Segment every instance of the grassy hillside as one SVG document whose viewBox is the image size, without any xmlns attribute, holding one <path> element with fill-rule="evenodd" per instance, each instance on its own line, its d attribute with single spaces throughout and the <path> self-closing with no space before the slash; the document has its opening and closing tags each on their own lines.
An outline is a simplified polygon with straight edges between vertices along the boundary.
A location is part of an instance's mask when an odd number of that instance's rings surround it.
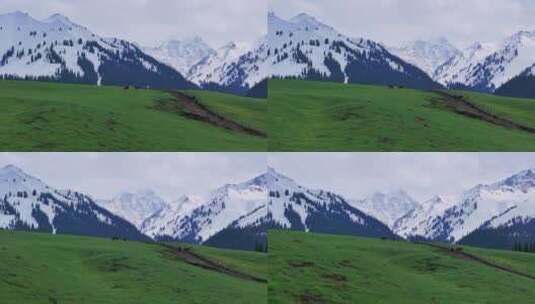
<svg viewBox="0 0 535 304">
<path fill-rule="evenodd" d="M 195 97 L 211 110 L 218 114 L 231 119 L 253 129 L 262 130 L 267 130 L 267 100 L 263 99 L 244 97 L 208 91 L 200 91 L 186 91 L 187 94 Z"/>
<path fill-rule="evenodd" d="M 29 303 L 146 303 L 200 303 L 266 303 L 266 288 L 265 284 L 240 279 L 185 263 L 176 256 L 173 251 L 155 244 L 149 244 L 70 236 L 56 236 L 45 234 L 0 231 L 0 291 L 2 304 Z M 224 251 L 220 252 L 216 249 L 205 249 L 198 247 L 199 253 L 209 252 L 209 258 L 219 262 L 219 256 L 223 257 L 221 263 L 229 261 L 236 263 L 243 259 L 242 270 L 254 272 L 263 271 L 248 261 L 266 262 L 261 256 L 252 253 Z"/>
<path fill-rule="evenodd" d="M 476 255 L 500 265 L 502 265 L 515 270 L 528 273 L 535 275 L 535 254 L 531 253 L 516 252 L 510 251 L 487 249 L 476 248 L 470 247 L 464 247 L 466 252 Z"/>
<path fill-rule="evenodd" d="M 267 253 L 262 253 L 250 251 L 246 251 L 223 249 L 205 246 L 197 246 L 188 244 L 184 244 L 172 242 L 166 244 L 176 247 L 184 247 L 191 248 L 193 252 L 213 260 L 225 266 L 238 271 L 249 274 L 262 279 L 267 280 L 268 268 L 267 257 Z"/>
<path fill-rule="evenodd" d="M 478 119 L 459 114 L 438 101 L 439 94 L 407 89 L 391 89 L 387 87 L 343 84 L 307 81 L 272 80 L 269 87 L 268 126 L 270 139 L 269 150 L 296 151 L 498 151 L 535 151 L 535 134 L 500 126 Z M 467 94 L 469 101 L 483 105 L 498 114 L 529 126 L 534 123 L 535 111 L 535 100 L 523 100 L 498 97 L 479 94 Z"/>
<path fill-rule="evenodd" d="M 535 128 L 535 100 L 516 98 L 497 96 L 495 95 L 483 94 L 472 92 L 457 92 L 460 94 L 464 95 L 467 99 L 488 111 L 495 114 L 521 123 L 528 126 Z"/>
<path fill-rule="evenodd" d="M 182 116 L 179 111 L 168 111 L 157 107 L 157 101 L 172 100 L 172 96 L 164 92 L 149 90 L 125 90 L 119 87 L 108 87 L 17 81 L 0 81 L 0 103 L 2 107 L 0 114 L 0 134 L 1 150 L 6 151 L 265 151 L 267 143 L 265 139 L 228 130 Z M 254 116 L 262 113 L 257 99 L 251 99 L 251 106 L 245 98 L 219 94 L 205 94 L 201 95 L 201 101 L 210 104 L 222 103 L 216 107 L 228 109 L 223 114 L 233 112 L 232 117 L 240 121 L 254 121 Z"/>
<path fill-rule="evenodd" d="M 339 236 L 271 231 L 269 235 L 270 247 L 270 283 L 268 293 L 269 303 L 405 303 L 409 304 L 450 303 L 535 303 L 535 280 L 499 270 L 471 260 L 464 259 L 444 251 L 424 245 L 417 245 L 404 242 Z M 531 256 L 507 252 L 508 258 L 529 265 L 531 270 L 535 264 L 535 255 Z"/>
</svg>

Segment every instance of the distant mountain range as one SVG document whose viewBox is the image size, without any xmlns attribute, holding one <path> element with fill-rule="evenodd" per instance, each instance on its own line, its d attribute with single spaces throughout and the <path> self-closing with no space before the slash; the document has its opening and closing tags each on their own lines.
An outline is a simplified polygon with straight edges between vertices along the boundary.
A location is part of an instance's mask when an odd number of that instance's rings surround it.
<svg viewBox="0 0 535 304">
<path fill-rule="evenodd" d="M 25 13 L 17 12 L 0 15 L 0 78 L 11 79 L 24 79 L 105 85 L 127 85 L 165 89 L 205 88 L 245 95 L 264 80 L 263 75 L 257 75 L 252 49 L 232 43 L 218 50 L 213 50 L 199 38 L 182 41 L 170 41 L 157 48 L 146 48 L 125 40 L 114 38 L 103 38 L 86 28 L 71 21 L 65 16 L 55 14 L 43 20 L 37 20 Z M 257 95 L 264 95 L 268 93 L 255 91 Z"/>
<path fill-rule="evenodd" d="M 390 51 L 405 60 L 423 69 L 437 82 L 449 88 L 456 89 L 467 89 L 502 95 L 518 97 L 535 97 L 535 31 L 519 31 L 501 41 L 489 43 L 476 42 L 464 50 L 459 50 L 445 39 L 440 39 L 436 41 L 420 41 L 412 42 L 400 47 L 389 47 Z"/>
<path fill-rule="evenodd" d="M 360 200 L 349 200 L 338 194 L 325 190 L 308 188 L 271 168 L 261 175 L 239 184 L 227 184 L 205 195 L 185 195 L 172 202 L 167 202 L 148 189 L 137 193 L 122 193 L 110 200 L 95 200 L 89 195 L 70 190 L 57 190 L 13 165 L 0 169 L 0 228 L 107 237 L 116 236 L 139 240 L 178 241 L 227 248 L 253 250 L 266 245 L 266 233 L 268 229 L 287 229 L 311 232 L 449 242 L 453 242 L 493 248 L 511 249 L 515 242 L 532 242 L 535 234 L 535 169 L 524 171 L 490 185 L 477 185 L 457 197 L 436 196 L 424 202 L 419 202 L 402 190 L 374 194 Z"/>
<path fill-rule="evenodd" d="M 115 38 L 103 38 L 57 13 L 44 20 L 37 20 L 21 11 L 0 15 L 0 78 L 28 79 L 109 85 L 130 85 L 168 89 L 201 88 L 257 97 L 265 97 L 267 93 L 267 78 L 293 78 L 366 84 L 395 85 L 427 90 L 441 88 L 466 89 L 517 97 L 535 97 L 535 32 L 520 31 L 501 41 L 493 43 L 476 43 L 461 51 L 445 39 L 410 42 L 400 46 L 389 46 L 367 39 L 349 37 L 309 15 L 300 14 L 288 20 L 281 19 L 273 13 L 268 14 L 268 33 L 250 45 L 232 42 L 218 49 L 213 49 L 199 37 L 178 41 L 169 41 L 156 48 L 142 47 L 134 43 Z"/>
<path fill-rule="evenodd" d="M 314 80 L 324 80 L 349 83 L 376 84 L 386 85 L 390 84 L 421 89 L 433 89 L 442 87 L 421 69 L 399 58 L 381 44 L 368 39 L 347 37 L 332 27 L 321 22 L 308 14 L 300 14 L 289 20 L 284 20 L 273 13 L 269 13 L 268 20 L 268 58 L 270 69 L 270 73 L 273 77 L 286 78 L 296 78 Z"/>
<path fill-rule="evenodd" d="M 97 204 L 90 196 L 77 192 L 68 190 L 62 191 L 52 188 L 40 180 L 25 173 L 20 169 L 14 166 L 8 166 L 0 169 L 0 228 L 37 231 L 52 233 L 82 235 L 104 237 L 119 237 L 137 240 L 150 240 L 147 236 L 143 235 L 135 226 L 125 219 L 118 216 Z"/>
<path fill-rule="evenodd" d="M 426 201 L 420 203 L 415 201 L 404 192 L 380 198 L 378 203 L 356 204 L 369 214 L 378 214 L 380 219 L 385 210 L 400 210 L 388 218 L 389 227 L 398 235 L 406 239 L 451 242 L 456 242 L 478 246 L 494 248 L 511 249 L 515 241 L 522 242 L 532 242 L 535 238 L 535 169 L 529 169 L 489 185 L 478 185 L 466 191 L 457 197 L 436 196 Z"/>
</svg>

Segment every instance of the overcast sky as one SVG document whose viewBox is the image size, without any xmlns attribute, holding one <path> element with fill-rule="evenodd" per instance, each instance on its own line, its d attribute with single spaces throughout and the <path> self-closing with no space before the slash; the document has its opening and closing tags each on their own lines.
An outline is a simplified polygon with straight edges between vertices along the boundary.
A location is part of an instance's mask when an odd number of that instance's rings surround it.
<svg viewBox="0 0 535 304">
<path fill-rule="evenodd" d="M 156 46 L 169 39 L 181 39 L 198 35 L 213 47 L 219 47 L 230 41 L 254 42 L 267 32 L 266 18 L 267 6 L 267 0 L 126 0 L 0 0 L 0 14 L 18 10 L 28 13 L 37 19 L 43 19 L 54 13 L 60 13 L 70 18 L 73 22 L 86 26 L 95 33 L 107 37 L 115 37 L 137 42 L 147 46 Z"/>
<path fill-rule="evenodd" d="M 0 168 L 10 164 L 16 165 L 27 173 L 40 179 L 48 185 L 58 189 L 71 189 L 88 194 L 98 199 L 108 199 L 123 191 L 134 191 L 152 189 L 165 199 L 174 200 L 185 194 L 205 194 L 228 183 L 241 183 L 265 172 L 267 159 L 265 154 L 261 153 L 0 153 Z"/>
<path fill-rule="evenodd" d="M 530 0 L 379 0 L 269 0 L 270 9 L 286 19 L 302 12 L 309 13 L 319 18 L 323 22 L 329 24 L 348 36 L 370 38 L 377 41 L 396 45 L 403 41 L 444 37 L 460 47 L 464 47 L 476 41 L 484 42 L 500 40 L 520 30 L 535 30 L 535 1 Z"/>
<path fill-rule="evenodd" d="M 269 162 L 271 166 L 305 186 L 318 189 L 329 190 L 342 195 L 350 199 L 361 199 L 377 191 L 385 191 L 401 189 L 406 191 L 414 198 L 418 200 L 426 200 L 435 195 L 456 195 L 478 184 L 493 183 L 529 168 L 535 168 L 535 153 L 500 153 L 494 154 L 482 153 L 370 153 L 280 153 L 269 155 Z"/>
</svg>

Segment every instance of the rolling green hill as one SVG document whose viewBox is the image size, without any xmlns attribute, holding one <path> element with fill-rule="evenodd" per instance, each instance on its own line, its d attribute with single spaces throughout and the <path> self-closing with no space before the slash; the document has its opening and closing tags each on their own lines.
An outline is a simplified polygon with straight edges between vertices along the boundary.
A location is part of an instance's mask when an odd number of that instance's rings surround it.
<svg viewBox="0 0 535 304">
<path fill-rule="evenodd" d="M 399 241 L 372 239 L 291 232 L 269 231 L 270 249 L 269 261 L 270 269 L 270 281 L 268 293 L 269 303 L 400 303 L 414 304 L 445 303 L 535 303 L 535 277 L 531 278 L 497 269 L 465 257 L 459 254 L 425 245 L 420 245 Z M 464 250 L 484 259 L 498 259 L 505 265 L 509 264 L 517 266 L 529 275 L 534 276 L 535 255 L 510 252 L 491 251 L 480 249 L 464 248 Z"/>
<path fill-rule="evenodd" d="M 472 113 L 460 113 L 466 110 L 456 108 L 446 101 L 440 93 L 407 89 L 308 81 L 284 80 L 272 80 L 269 86 L 268 129 L 270 151 L 465 151 L 535 151 L 535 133 L 534 133 L 473 117 Z M 535 100 L 517 99 L 471 93 L 463 94 L 466 101 L 494 114 L 503 120 L 507 120 L 533 128 L 535 124 Z M 457 92 L 447 92 L 447 94 L 460 94 Z"/>
<path fill-rule="evenodd" d="M 2 304 L 35 303 L 266 303 L 266 284 L 233 276 L 187 263 L 173 250 L 157 244 L 146 244 L 136 242 L 80 237 L 18 232 L 0 231 L 0 291 Z M 265 255 L 257 253 L 222 251 L 210 248 L 196 247 L 194 251 L 214 262 L 230 268 L 240 264 L 239 272 L 264 275 L 267 260 Z"/>
<path fill-rule="evenodd" d="M 0 112 L 0 150 L 5 151 L 191 151 L 266 151 L 267 143 L 265 138 L 228 130 L 218 126 L 192 119 L 182 115 L 180 106 L 169 93 L 153 90 L 126 89 L 118 87 L 105 87 L 37 82 L 0 80 L 0 104 L 2 108 Z M 267 102 L 224 94 L 199 92 L 200 102 L 204 103 L 237 121 L 247 123 L 259 128 L 265 128 L 263 121 Z M 161 102 L 172 107 L 160 107 Z"/>
<path fill-rule="evenodd" d="M 189 96 L 194 96 L 211 110 L 225 117 L 227 117 L 245 126 L 259 130 L 267 130 L 267 100 L 263 99 L 244 97 L 208 91 L 191 90 L 186 92 Z"/>
</svg>

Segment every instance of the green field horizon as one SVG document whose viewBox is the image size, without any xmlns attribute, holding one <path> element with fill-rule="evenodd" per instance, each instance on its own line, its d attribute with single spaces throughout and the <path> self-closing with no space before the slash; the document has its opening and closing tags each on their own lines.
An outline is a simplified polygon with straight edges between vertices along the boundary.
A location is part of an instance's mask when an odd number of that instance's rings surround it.
<svg viewBox="0 0 535 304">
<path fill-rule="evenodd" d="M 365 152 L 411 151 L 428 152 L 466 152 L 535 151 L 535 134 L 494 124 L 475 118 L 460 114 L 440 101 L 440 93 L 380 86 L 347 84 L 313 81 L 289 80 L 271 80 L 269 86 L 269 104 L 268 108 L 269 130 L 269 151 L 308 152 L 354 151 Z M 452 91 L 448 94 L 463 95 L 467 101 L 478 106 L 491 114 L 535 129 L 535 100 L 512 98 L 469 92 Z"/>
<path fill-rule="evenodd" d="M 534 276 L 530 278 L 496 269 L 483 264 L 428 245 L 399 241 L 285 231 L 270 231 L 268 236 L 270 244 L 269 262 L 270 266 L 270 281 L 268 293 L 269 304 L 300 303 L 327 303 L 338 304 L 361 303 L 386 303 L 414 304 L 445 303 L 457 304 L 470 303 L 535 303 L 535 254 L 463 247 L 464 252 L 478 256 L 486 261 Z"/>
<path fill-rule="evenodd" d="M 0 133 L 1 150 L 8 151 L 49 152 L 126 151 L 144 152 L 209 151 L 267 151 L 267 139 L 260 137 L 236 132 L 182 115 L 182 109 L 173 102 L 174 98 L 169 92 L 108 86 L 99 86 L 26 81 L 0 80 L 0 103 L 2 107 Z M 267 101 L 259 99 L 206 91 L 187 91 L 199 97 L 199 102 L 208 108 L 239 123 L 257 128 L 265 132 L 265 113 L 267 109 Z"/>
<path fill-rule="evenodd" d="M 267 284 L 234 277 L 187 263 L 182 260 L 170 249 L 159 244 L 63 235 L 5 231 L 1 230 L 0 235 L 0 290 L 2 304 L 37 303 L 173 303 L 186 303 L 266 303 Z M 193 252 L 219 264 L 232 269 L 236 268 L 241 272 L 265 278 L 267 270 L 267 256 L 261 253 L 225 250 L 199 246 L 179 245 L 186 247 L 191 247 Z"/>
</svg>

